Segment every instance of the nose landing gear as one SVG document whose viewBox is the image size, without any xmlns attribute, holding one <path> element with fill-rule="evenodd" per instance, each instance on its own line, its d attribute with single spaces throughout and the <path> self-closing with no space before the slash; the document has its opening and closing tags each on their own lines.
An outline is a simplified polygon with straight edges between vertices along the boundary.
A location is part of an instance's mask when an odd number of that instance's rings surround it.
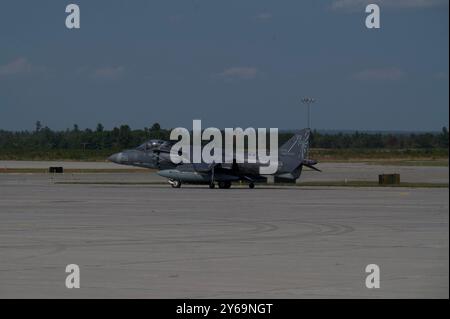
<svg viewBox="0 0 450 319">
<path fill-rule="evenodd" d="M 177 180 L 175 180 L 169 179 L 169 184 L 171 184 L 172 188 L 180 188 L 181 186 L 181 181 Z"/>
</svg>

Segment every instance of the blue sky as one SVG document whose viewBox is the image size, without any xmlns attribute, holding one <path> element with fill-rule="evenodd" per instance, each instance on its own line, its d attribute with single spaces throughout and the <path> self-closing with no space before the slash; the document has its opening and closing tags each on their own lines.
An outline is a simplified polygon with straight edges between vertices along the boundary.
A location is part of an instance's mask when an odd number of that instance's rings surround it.
<svg viewBox="0 0 450 319">
<path fill-rule="evenodd" d="M 133 128 L 142 128 L 158 121 L 164 127 L 192 127 L 192 119 L 202 119 L 203 126 L 228 127 L 263 127 L 300 128 L 306 125 L 306 111 L 300 102 L 302 96 L 312 96 L 318 99 L 312 110 L 312 128 L 324 129 L 395 130 L 437 130 L 448 125 L 449 108 L 448 71 L 449 67 L 448 0 L 396 0 L 264 1 L 260 0 L 236 1 L 201 0 L 167 1 L 92 1 L 72 0 L 81 8 L 81 30 L 68 30 L 65 26 L 65 6 L 70 3 L 61 0 L 45 1 L 2 0 L 0 6 L 0 129 L 33 129 L 37 120 L 54 129 L 64 129 L 76 123 L 82 128 L 95 126 L 99 121 L 108 128 L 127 123 Z M 370 30 L 365 27 L 365 3 L 375 2 L 381 7 L 381 30 Z"/>
</svg>

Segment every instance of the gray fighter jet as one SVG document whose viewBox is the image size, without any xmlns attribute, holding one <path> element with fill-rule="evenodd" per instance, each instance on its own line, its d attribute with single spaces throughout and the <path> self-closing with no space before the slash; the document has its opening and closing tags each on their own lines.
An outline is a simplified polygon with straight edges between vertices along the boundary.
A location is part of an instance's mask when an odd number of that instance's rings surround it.
<svg viewBox="0 0 450 319">
<path fill-rule="evenodd" d="M 247 182 L 250 188 L 254 188 L 256 182 L 264 182 L 268 177 L 260 175 L 259 168 L 264 165 L 258 162 L 254 163 L 237 163 L 235 159 L 232 163 L 211 164 L 203 163 L 186 163 L 174 164 L 170 158 L 170 151 L 173 143 L 169 141 L 159 140 L 150 140 L 134 149 L 127 150 L 114 154 L 108 158 L 109 161 L 120 164 L 149 168 L 158 170 L 158 175 L 168 178 L 168 182 L 175 188 L 180 188 L 182 183 L 195 184 L 207 184 L 210 188 L 214 188 L 217 182 L 219 188 L 230 188 L 233 182 L 237 182 L 242 181 Z M 310 129 L 303 129 L 295 135 L 279 148 L 278 155 L 278 168 L 274 176 L 288 180 L 295 180 L 299 178 L 304 166 L 308 167 L 314 170 L 321 171 L 314 166 L 318 161 L 308 159 L 309 140 L 311 132 Z"/>
</svg>

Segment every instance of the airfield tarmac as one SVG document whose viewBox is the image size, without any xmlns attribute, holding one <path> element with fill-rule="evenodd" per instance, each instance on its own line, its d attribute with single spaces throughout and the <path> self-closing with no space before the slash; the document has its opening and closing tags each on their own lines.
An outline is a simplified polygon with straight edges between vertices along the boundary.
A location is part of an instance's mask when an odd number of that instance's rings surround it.
<svg viewBox="0 0 450 319">
<path fill-rule="evenodd" d="M 167 185 L 97 184 L 58 184 L 54 181 L 125 180 L 134 176 L 158 178 L 148 173 L 67 174 L 56 178 L 49 174 L 21 174 L 0 174 L 0 298 L 115 298 L 381 298 L 449 298 L 449 188 L 333 187 L 270 187 L 219 189 L 211 190 L 204 186 L 190 186 L 174 189 Z M 73 263 L 78 264 L 81 270 L 81 289 L 65 289 L 65 266 Z M 365 285 L 365 266 L 374 263 L 381 269 L 381 288 L 368 290 Z"/>
<path fill-rule="evenodd" d="M 323 172 L 321 173 L 305 168 L 298 182 L 316 182 L 325 181 L 342 182 L 346 180 L 359 181 L 378 181 L 378 174 L 400 173 L 402 182 L 413 183 L 449 183 L 449 166 L 424 166 L 392 165 L 370 164 L 362 162 L 356 163 L 351 162 L 347 163 L 343 162 L 337 163 L 331 162 L 324 162 L 317 165 Z M 130 166 L 124 166 L 109 162 L 87 162 L 65 161 L 0 161 L 0 172 L 10 169 L 30 169 L 47 171 L 50 166 L 62 166 L 66 169 L 71 170 L 106 170 L 110 172 L 116 172 L 116 174 L 64 174 L 64 176 L 55 175 L 54 178 L 62 180 L 103 181 L 140 183 L 147 182 L 164 182 L 167 180 L 146 169 L 142 168 L 133 167 L 133 173 L 129 172 Z"/>
</svg>

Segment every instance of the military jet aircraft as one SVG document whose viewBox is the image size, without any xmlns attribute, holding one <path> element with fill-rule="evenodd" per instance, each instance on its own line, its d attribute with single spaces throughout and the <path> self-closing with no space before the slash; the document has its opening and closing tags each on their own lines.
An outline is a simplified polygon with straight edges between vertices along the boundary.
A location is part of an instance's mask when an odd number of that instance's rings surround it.
<svg viewBox="0 0 450 319">
<path fill-rule="evenodd" d="M 159 140 L 150 140 L 134 149 L 124 151 L 111 155 L 108 160 L 118 164 L 157 169 L 159 175 L 168 178 L 168 182 L 175 188 L 180 188 L 182 183 L 195 184 L 207 184 L 210 188 L 214 188 L 217 182 L 219 188 L 227 189 L 231 187 L 232 183 L 242 181 L 247 182 L 250 188 L 254 188 L 256 182 L 264 182 L 268 177 L 260 175 L 259 169 L 262 164 L 257 161 L 256 163 L 237 163 L 235 159 L 232 163 L 211 164 L 203 163 L 186 163 L 174 164 L 170 158 L 170 153 L 173 143 L 169 141 Z M 278 168 L 274 176 L 289 180 L 295 180 L 299 178 L 303 167 L 305 166 L 317 171 L 321 171 L 314 166 L 318 161 L 308 159 L 309 140 L 311 132 L 310 129 L 302 129 L 278 149 Z"/>
</svg>

